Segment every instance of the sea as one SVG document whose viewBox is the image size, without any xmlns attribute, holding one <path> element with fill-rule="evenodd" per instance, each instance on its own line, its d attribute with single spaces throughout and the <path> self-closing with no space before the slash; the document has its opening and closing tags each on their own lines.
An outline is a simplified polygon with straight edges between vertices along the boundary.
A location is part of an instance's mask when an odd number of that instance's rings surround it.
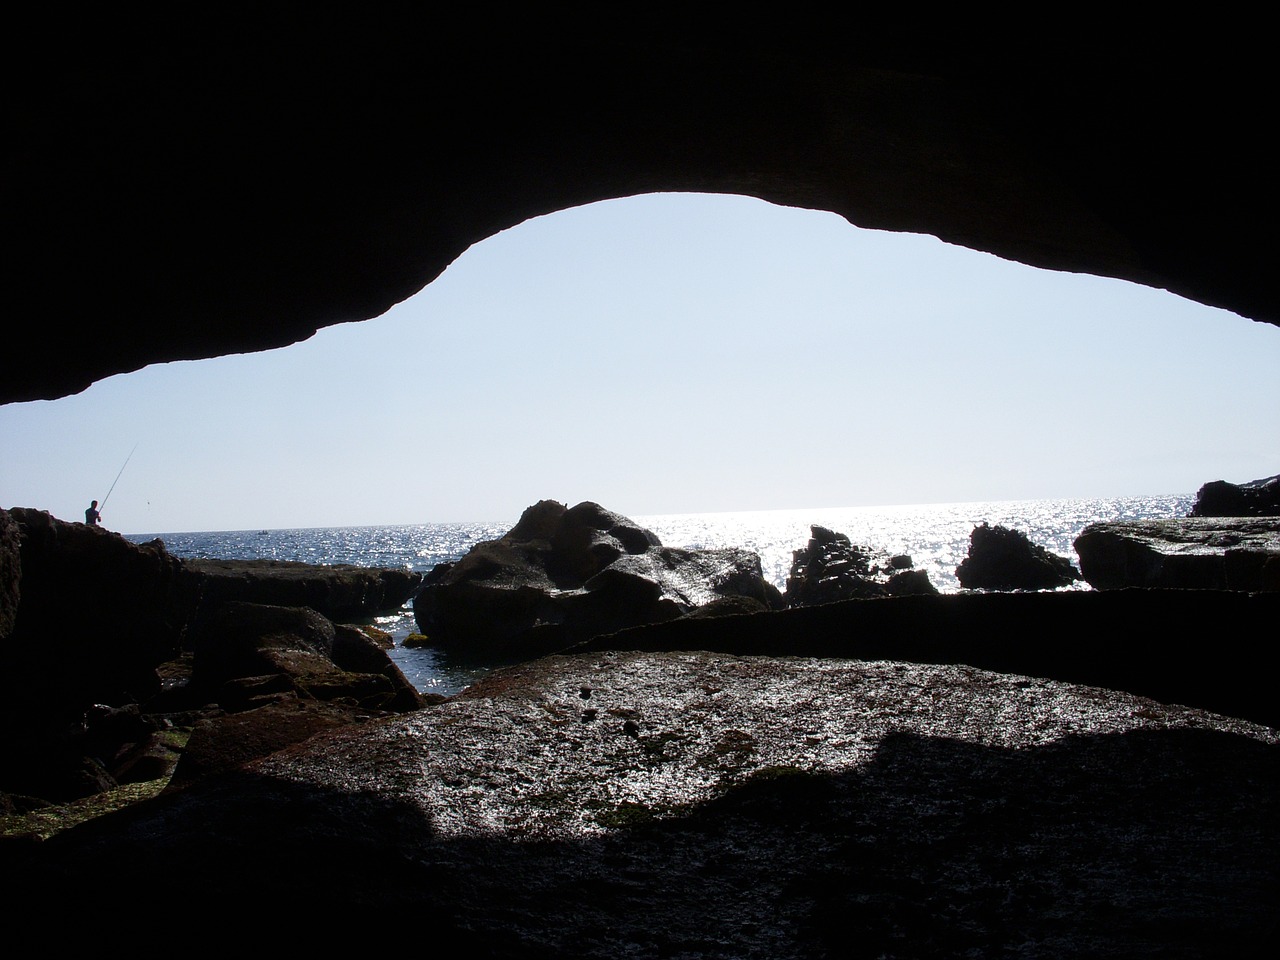
<svg viewBox="0 0 1280 960">
<path fill-rule="evenodd" d="M 763 574 L 782 591 L 795 553 L 807 544 L 813 524 L 847 535 L 853 543 L 912 558 L 914 568 L 926 571 L 931 582 L 943 593 L 961 592 L 954 570 L 966 558 L 972 529 L 984 522 L 1024 532 L 1033 543 L 1080 565 L 1072 543 L 1084 527 L 1092 522 L 1185 517 L 1194 503 L 1194 494 L 1120 498 L 1023 500 L 864 507 L 794 509 L 635 516 L 631 519 L 655 533 L 665 546 L 693 549 L 736 547 L 752 550 L 760 556 Z M 185 558 L 268 559 L 316 564 L 348 564 L 428 572 L 440 563 L 458 560 L 480 541 L 499 538 L 515 525 L 517 517 L 506 521 L 407 524 L 401 525 L 137 534 L 127 537 L 138 544 L 159 538 L 171 554 Z M 411 603 L 376 618 L 374 624 L 393 638 L 394 648 L 388 653 L 419 691 L 452 696 L 485 672 L 472 665 L 451 664 L 445 652 L 428 647 L 405 647 L 404 640 L 416 630 Z M 1090 589 L 1083 581 L 1071 589 Z"/>
</svg>

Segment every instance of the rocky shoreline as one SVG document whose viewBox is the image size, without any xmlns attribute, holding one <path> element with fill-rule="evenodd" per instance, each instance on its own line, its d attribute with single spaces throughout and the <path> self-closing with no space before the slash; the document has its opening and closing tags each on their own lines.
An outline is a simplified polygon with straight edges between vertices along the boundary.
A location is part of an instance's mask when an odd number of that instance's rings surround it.
<svg viewBox="0 0 1280 960">
<path fill-rule="evenodd" d="M 49 918 L 71 908 L 94 931 L 144 913 L 137 939 L 192 936 L 218 946 L 259 938 L 310 950 L 394 922 L 483 957 L 658 957 L 741 958 L 1022 956 L 1140 958 L 1242 956 L 1274 932 L 1280 738 L 1275 729 L 1113 691 L 955 666 L 687 652 L 619 652 L 547 657 L 493 673 L 463 695 L 422 710 L 337 730 L 32 845 L 0 847 L 9 884 L 10 938 L 45 937 Z"/>
<path fill-rule="evenodd" d="M 746 558 L 678 556 L 595 504 L 572 509 L 542 501 L 533 523 L 420 584 L 390 572 L 180 561 L 163 550 L 29 510 L 0 511 L 0 636 L 4 636 L 5 823 L 46 824 L 4 833 L 0 858 L 18 936 L 35 936 L 88 876 L 104 880 L 76 898 L 77 914 L 103 923 L 145 907 L 150 931 L 182 934 L 202 915 L 230 918 L 214 933 L 240 938 L 283 911 L 323 911 L 366 920 L 400 909 L 485 956 L 924 957 L 1007 952 L 1030 957 L 1238 956 L 1255 938 L 1275 933 L 1276 854 L 1280 849 L 1280 709 L 1274 690 L 1276 652 L 1256 637 L 1277 621 L 1280 590 L 1262 589 L 974 589 L 955 595 L 887 588 L 910 558 L 887 558 L 821 529 L 798 555 L 791 601 L 827 578 L 820 603 L 794 604 L 761 588 Z M 488 610 L 518 646 L 535 622 L 563 625 L 456 697 L 424 699 L 404 680 L 359 612 L 402 603 L 420 587 L 507 588 L 544 577 L 548 596 Z M 32 616 L 74 602 L 83 613 L 85 677 L 56 676 L 57 645 Z M 998 529 L 975 537 L 999 546 L 971 567 L 1003 578 L 1010 548 L 1044 569 L 1059 566 Z M 1259 576 L 1269 576 L 1278 522 L 1259 540 L 1218 546 L 1260 557 Z M 640 597 L 655 616 L 618 619 L 619 599 Z M 419 618 L 424 629 L 446 630 L 438 595 Z M 95 802 L 116 811 L 64 829 Z M 649 589 L 633 578 L 640 569 L 665 571 Z M 695 592 L 689 571 L 713 572 Z M 306 929 L 296 943 L 325 942 Z"/>
</svg>

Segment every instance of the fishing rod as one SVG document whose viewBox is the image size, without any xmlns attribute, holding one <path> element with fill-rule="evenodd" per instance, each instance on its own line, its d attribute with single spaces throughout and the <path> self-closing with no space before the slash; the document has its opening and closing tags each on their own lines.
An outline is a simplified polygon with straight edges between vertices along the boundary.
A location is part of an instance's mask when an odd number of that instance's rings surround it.
<svg viewBox="0 0 1280 960">
<path fill-rule="evenodd" d="M 107 494 L 102 500 L 99 505 L 99 510 L 105 506 L 106 502 L 128 463 L 131 458 L 134 451 L 136 451 L 137 443 L 130 452 L 112 484 Z"/>
</svg>

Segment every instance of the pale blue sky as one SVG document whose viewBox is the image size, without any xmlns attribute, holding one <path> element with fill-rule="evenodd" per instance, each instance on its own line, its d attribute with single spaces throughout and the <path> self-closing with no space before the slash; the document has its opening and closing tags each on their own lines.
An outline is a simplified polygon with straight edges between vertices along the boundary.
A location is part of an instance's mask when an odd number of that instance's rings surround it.
<svg viewBox="0 0 1280 960">
<path fill-rule="evenodd" d="M 1192 493 L 1207 479 L 1244 481 L 1280 473 L 1280 329 L 1126 282 L 1033 269 L 920 236 L 861 230 L 832 214 L 783 208 L 742 197 L 667 194 L 604 202 L 527 222 L 473 246 L 423 292 L 373 320 L 327 328 L 302 344 L 264 353 L 159 365 L 103 381 L 74 397 L 0 407 L 0 506 L 34 506 L 77 521 L 92 498 L 102 499 L 134 450 L 104 509 L 105 525 L 124 534 L 513 519 L 537 499 L 593 500 L 626 515 L 990 500 Z"/>
</svg>

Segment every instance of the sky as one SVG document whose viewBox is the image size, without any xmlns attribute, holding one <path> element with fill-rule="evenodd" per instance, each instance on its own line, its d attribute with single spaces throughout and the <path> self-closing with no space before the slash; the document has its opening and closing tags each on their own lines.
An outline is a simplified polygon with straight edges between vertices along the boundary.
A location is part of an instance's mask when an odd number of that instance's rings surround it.
<svg viewBox="0 0 1280 960">
<path fill-rule="evenodd" d="M 161 364 L 102 380 L 74 397 L 0 406 L 0 507 L 34 507 L 74 521 L 98 498 L 106 528 L 129 534 L 511 520 L 537 500 L 594 501 L 625 516 L 1029 499 L 1192 494 L 1207 480 L 1248 481 L 1280 473 L 1280 329 L 1124 281 L 1035 269 L 917 235 L 861 230 L 835 214 L 787 208 L 737 196 L 659 194 L 602 202 L 527 221 L 471 247 L 423 291 L 374 319 L 325 328 L 305 342 L 266 352 Z"/>
</svg>

